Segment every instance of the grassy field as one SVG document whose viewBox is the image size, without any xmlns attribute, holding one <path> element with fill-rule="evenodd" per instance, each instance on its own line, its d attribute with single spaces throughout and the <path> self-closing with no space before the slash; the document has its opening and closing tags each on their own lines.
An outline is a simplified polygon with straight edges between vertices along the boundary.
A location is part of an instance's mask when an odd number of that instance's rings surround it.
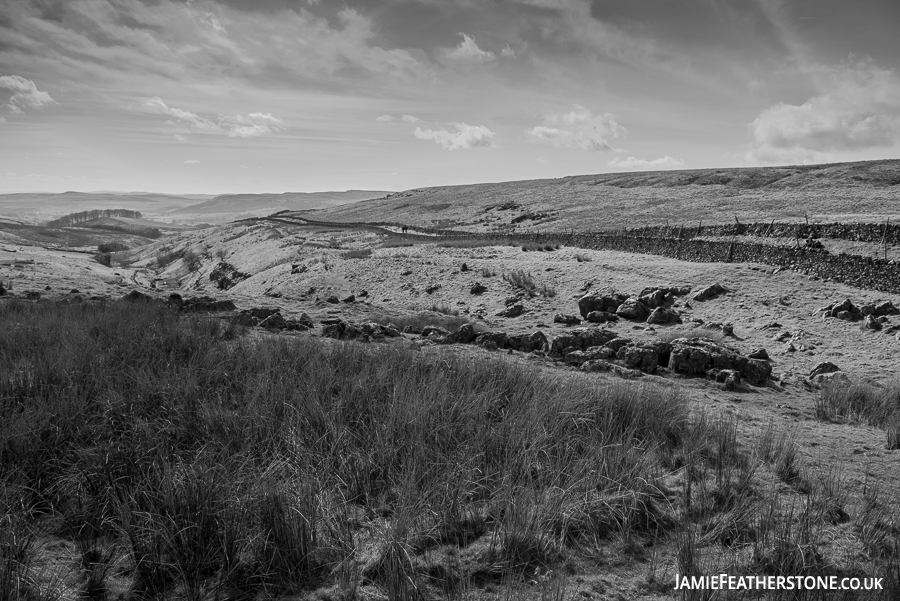
<svg viewBox="0 0 900 601">
<path fill-rule="evenodd" d="M 577 591 L 566 575 L 603 571 L 611 554 L 636 568 L 646 594 L 667 595 L 677 574 L 700 574 L 728 568 L 734 573 L 884 575 L 890 587 L 880 598 L 897 598 L 897 537 L 873 488 L 850 520 L 851 502 L 836 476 L 811 480 L 797 460 L 790 435 L 769 426 L 751 440 L 739 440 L 733 419 L 694 414 L 679 389 L 544 373 L 501 358 L 418 352 L 403 345 L 340 343 L 313 338 L 253 337 L 216 319 L 180 317 L 163 303 L 5 303 L 0 308 L 0 599 L 124 598 L 252 599 L 304 594 L 317 599 L 480 599 L 499 586 L 508 598 L 571 599 Z M 825 542 L 828 532 L 846 522 L 860 551 L 848 559 Z"/>
</svg>

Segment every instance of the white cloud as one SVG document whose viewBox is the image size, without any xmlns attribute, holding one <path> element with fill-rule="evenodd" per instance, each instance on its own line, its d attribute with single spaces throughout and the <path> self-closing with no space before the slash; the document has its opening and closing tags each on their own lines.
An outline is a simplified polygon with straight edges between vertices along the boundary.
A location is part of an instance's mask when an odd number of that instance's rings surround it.
<svg viewBox="0 0 900 601">
<path fill-rule="evenodd" d="M 144 98 L 142 101 L 142 106 L 149 111 L 158 114 L 170 116 L 177 122 L 187 125 L 199 130 L 211 131 L 218 130 L 219 126 L 211 120 L 200 116 L 192 112 L 167 106 L 160 97 L 156 96 L 151 98 Z"/>
<path fill-rule="evenodd" d="M 239 137 L 244 138 L 253 137 L 276 132 L 284 129 L 287 127 L 284 122 L 268 113 L 255 112 L 245 116 L 237 115 L 220 117 L 220 123 L 227 129 L 229 137 Z"/>
<path fill-rule="evenodd" d="M 199 164 L 202 162 L 198 160 L 190 159 L 192 160 L 186 160 L 185 159 L 184 164 Z"/>
<path fill-rule="evenodd" d="M 390 115 L 381 115 L 376 118 L 376 121 L 381 122 L 391 122 L 395 119 Z"/>
<path fill-rule="evenodd" d="M 609 113 L 595 115 L 589 110 L 583 106 L 575 105 L 570 112 L 566 113 L 547 115 L 543 117 L 543 124 L 528 130 L 527 134 L 535 140 L 557 147 L 581 148 L 585 150 L 606 151 L 612 151 L 616 149 L 611 145 L 611 141 L 626 136 L 627 130 L 615 121 L 615 116 Z"/>
<path fill-rule="evenodd" d="M 175 139 L 181 142 L 184 142 L 186 139 L 186 137 L 180 134 L 174 134 Z"/>
<path fill-rule="evenodd" d="M 454 61 L 476 63 L 487 62 L 495 60 L 495 56 L 493 52 L 485 51 L 478 47 L 474 39 L 465 33 L 460 33 L 463 39 L 457 47 L 444 50 L 443 55 L 447 58 Z"/>
<path fill-rule="evenodd" d="M 511 46 L 508 44 L 501 50 L 501 56 L 507 58 L 515 58 L 516 56 L 515 52 Z"/>
<path fill-rule="evenodd" d="M 483 125 L 472 126 L 465 123 L 452 123 L 456 131 L 449 131 L 445 129 L 437 130 L 416 128 L 414 134 L 416 138 L 424 140 L 431 140 L 447 150 L 466 149 L 478 147 L 493 147 L 495 133 Z"/>
<path fill-rule="evenodd" d="M 406 114 L 405 114 L 401 116 L 401 120 L 407 123 L 416 123 L 421 121 L 422 120 L 414 116 Z"/>
<path fill-rule="evenodd" d="M 0 116 L 0 123 L 2 123 L 6 122 L 6 119 L 4 117 Z"/>
<path fill-rule="evenodd" d="M 165 115 L 174 119 L 168 123 L 189 126 L 195 130 L 210 132 L 225 132 L 230 137 L 248 138 L 276 132 L 287 128 L 285 122 L 269 113 L 256 112 L 245 115 L 220 115 L 215 118 L 205 117 L 193 112 L 168 106 L 159 96 L 143 99 L 141 105 L 146 110 L 155 114 Z M 184 137 L 176 133 L 175 138 L 183 141 Z"/>
<path fill-rule="evenodd" d="M 24 109 L 42 109 L 48 105 L 57 104 L 55 100 L 46 92 L 38 90 L 36 84 L 31 80 L 15 75 L 8 75 L 4 76 L 0 76 L 0 88 L 12 91 L 13 93 L 8 102 L 7 107 L 12 113 L 18 114 L 22 114 Z"/>
<path fill-rule="evenodd" d="M 684 161 L 680 159 L 674 158 L 667 155 L 660 158 L 650 160 L 640 159 L 633 157 L 629 157 L 624 159 L 616 158 L 608 162 L 608 166 L 621 170 L 663 170 L 680 168 L 684 166 Z"/>
<path fill-rule="evenodd" d="M 826 80 L 820 85 L 822 92 L 798 106 L 782 102 L 765 109 L 749 126 L 752 142 L 747 158 L 752 162 L 781 162 L 787 160 L 815 160 L 825 158 L 826 153 L 843 151 L 890 147 L 900 142 L 900 79 L 895 71 L 879 68 L 869 61 L 843 65 L 825 70 Z"/>
</svg>

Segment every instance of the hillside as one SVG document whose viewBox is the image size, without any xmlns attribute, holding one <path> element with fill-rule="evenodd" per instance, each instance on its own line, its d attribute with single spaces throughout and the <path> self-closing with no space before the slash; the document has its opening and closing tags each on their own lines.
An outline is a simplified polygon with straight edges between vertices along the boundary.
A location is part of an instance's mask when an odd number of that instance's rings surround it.
<svg viewBox="0 0 900 601">
<path fill-rule="evenodd" d="M 287 193 L 277 194 L 226 194 L 217 196 L 209 200 L 173 211 L 172 215 L 194 215 L 206 218 L 225 215 L 237 217 L 260 216 L 283 210 L 307 210 L 317 208 L 327 208 L 385 196 L 389 192 L 379 191 L 350 190 L 342 192 Z"/>
<path fill-rule="evenodd" d="M 378 199 L 314 212 L 315 219 L 346 222 L 389 221 L 420 225 L 458 227 L 480 231 L 594 229 L 633 227 L 666 223 L 731 222 L 736 217 L 742 221 L 803 219 L 805 214 L 817 221 L 879 221 L 900 215 L 900 160 L 887 160 L 804 166 L 690 170 L 584 175 L 561 178 L 413 189 Z"/>
</svg>

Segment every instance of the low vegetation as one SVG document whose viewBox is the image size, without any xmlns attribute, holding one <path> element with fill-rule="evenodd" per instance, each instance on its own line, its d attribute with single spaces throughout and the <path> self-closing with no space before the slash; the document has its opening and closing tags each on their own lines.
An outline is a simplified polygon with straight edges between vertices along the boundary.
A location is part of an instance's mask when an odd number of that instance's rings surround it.
<svg viewBox="0 0 900 601">
<path fill-rule="evenodd" d="M 373 250 L 369 248 L 363 249 L 356 249 L 347 251 L 341 254 L 342 258 L 347 259 L 362 259 L 371 257 L 373 253 Z"/>
<path fill-rule="evenodd" d="M 879 387 L 867 384 L 833 385 L 823 388 L 816 402 L 816 415 L 818 419 L 825 421 L 841 420 L 860 421 L 876 427 L 883 428 L 887 431 L 889 449 L 900 449 L 900 381 L 895 381 L 885 386 Z"/>
<path fill-rule="evenodd" d="M 549 298 L 556 297 L 556 290 L 550 286 L 546 284 L 537 285 L 532 275 L 522 270 L 515 270 L 511 272 L 503 275 L 503 279 L 512 286 L 525 292 L 531 297 L 539 295 Z"/>
<path fill-rule="evenodd" d="M 404 345 L 343 343 L 309 338 L 248 337 L 225 321 L 179 315 L 163 303 L 7 303 L 0 314 L 0 404 L 0 598 L 51 599 L 58 582 L 72 582 L 81 598 L 253 599 L 298 596 L 315 589 L 334 599 L 353 599 L 365 587 L 391 599 L 462 599 L 471 590 L 499 583 L 536 583 L 543 598 L 567 599 L 565 573 L 584 561 L 596 563 L 606 553 L 637 558 L 674 544 L 673 561 L 647 578 L 650 589 L 671 590 L 674 571 L 694 575 L 725 567 L 732 573 L 787 575 L 892 574 L 899 542 L 875 493 L 852 521 L 872 562 L 839 567 L 825 550 L 828 530 L 848 519 L 838 477 L 810 486 L 790 435 L 769 428 L 752 444 L 741 440 L 735 418 L 692 414 L 679 389 L 565 374 L 554 375 L 498 357 L 419 352 Z M 48 562 L 47 554 L 64 547 L 77 560 Z M 896 578 L 883 598 L 897 598 Z"/>
</svg>

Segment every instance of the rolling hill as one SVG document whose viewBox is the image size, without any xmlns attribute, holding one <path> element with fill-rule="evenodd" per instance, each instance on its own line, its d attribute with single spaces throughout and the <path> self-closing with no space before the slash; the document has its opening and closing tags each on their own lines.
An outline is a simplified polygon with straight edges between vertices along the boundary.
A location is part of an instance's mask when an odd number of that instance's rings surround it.
<svg viewBox="0 0 900 601">
<path fill-rule="evenodd" d="M 475 231 L 597 229 L 658 225 L 666 223 L 731 222 L 735 217 L 743 221 L 803 219 L 805 215 L 818 221 L 879 221 L 900 215 L 900 159 L 885 160 L 819 165 L 751 168 L 708 169 L 586 175 L 549 179 L 424 188 L 392 194 L 383 198 L 317 211 L 309 216 L 317 219 L 343 222 L 386 221 L 428 226 L 458 227 Z"/>
<path fill-rule="evenodd" d="M 209 220 L 224 216 L 232 218 L 267 215 L 282 210 L 289 210 L 293 211 L 332 207 L 385 196 L 389 192 L 379 191 L 350 190 L 342 192 L 287 193 L 277 194 L 232 194 L 220 195 L 206 201 L 175 210 L 172 215 L 202 217 Z"/>
</svg>

